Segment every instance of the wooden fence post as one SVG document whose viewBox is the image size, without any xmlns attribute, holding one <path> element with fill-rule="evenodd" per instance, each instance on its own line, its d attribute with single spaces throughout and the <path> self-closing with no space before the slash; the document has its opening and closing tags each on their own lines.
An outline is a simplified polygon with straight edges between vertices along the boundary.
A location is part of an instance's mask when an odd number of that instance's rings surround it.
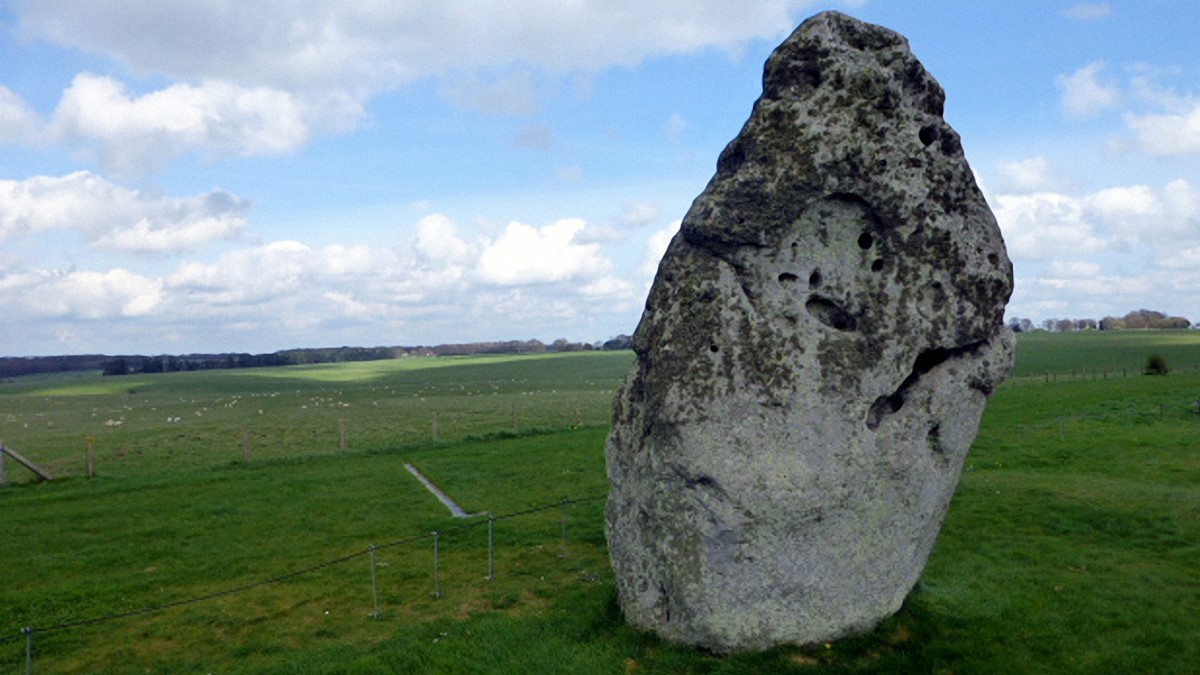
<svg viewBox="0 0 1200 675">
<path fill-rule="evenodd" d="M 39 480 L 49 481 L 53 478 L 44 469 L 31 461 L 13 449 L 5 447 L 0 444 L 0 448 L 3 448 L 3 453 L 0 453 L 0 456 L 5 455 L 11 456 L 15 461 L 24 466 L 36 475 Z"/>
<path fill-rule="evenodd" d="M 242 464 L 247 464 L 249 460 L 250 445 L 248 428 L 243 425 L 241 432 L 242 460 Z"/>
<path fill-rule="evenodd" d="M 440 434 L 439 423 L 439 414 L 435 411 L 433 414 L 433 439 L 435 442 L 439 441 Z"/>
<path fill-rule="evenodd" d="M 5 456 L 4 445 L 2 441 L 0 441 L 0 486 L 4 486 L 6 484 L 5 463 Z"/>
<path fill-rule="evenodd" d="M 86 477 L 89 479 L 93 478 L 95 474 L 93 449 L 94 443 L 94 437 L 89 436 L 85 438 L 86 444 L 85 465 L 86 463 Z"/>
<path fill-rule="evenodd" d="M 344 418 L 339 418 L 338 423 L 338 447 L 340 452 L 346 452 L 345 422 Z"/>
</svg>

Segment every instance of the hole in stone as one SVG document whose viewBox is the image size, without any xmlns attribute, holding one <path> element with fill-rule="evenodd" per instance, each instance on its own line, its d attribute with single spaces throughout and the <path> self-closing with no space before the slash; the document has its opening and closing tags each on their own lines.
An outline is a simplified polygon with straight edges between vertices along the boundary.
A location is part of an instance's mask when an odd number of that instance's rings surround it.
<svg viewBox="0 0 1200 675">
<path fill-rule="evenodd" d="M 898 394 L 878 397 L 872 405 L 868 412 L 867 421 L 867 427 L 873 430 L 877 428 L 886 415 L 898 412 L 904 406 L 904 399 Z"/>
<path fill-rule="evenodd" d="M 939 135 L 938 128 L 934 125 L 928 125 L 921 128 L 919 132 L 919 138 L 924 146 L 928 146 L 938 139 Z"/>
<path fill-rule="evenodd" d="M 884 261 L 881 259 L 877 259 L 872 262 L 871 268 L 873 272 L 879 272 L 883 270 L 884 266 Z"/>
<path fill-rule="evenodd" d="M 786 272 L 779 274 L 778 279 L 779 283 L 792 283 L 798 281 L 798 276 L 792 273 Z"/>
<path fill-rule="evenodd" d="M 941 439 L 941 432 L 940 423 L 935 422 L 930 428 L 927 434 L 927 443 L 930 450 L 934 455 L 945 461 L 945 448 Z"/>
<path fill-rule="evenodd" d="M 719 352 L 719 348 L 716 344 L 711 344 L 709 347 L 709 351 L 712 353 L 717 353 Z"/>
<path fill-rule="evenodd" d="M 822 283 L 822 277 L 819 270 L 815 270 L 809 277 L 809 286 L 813 289 L 819 288 Z"/>
<path fill-rule="evenodd" d="M 870 249 L 873 244 L 873 238 L 871 234 L 864 232 L 858 239 L 858 245 L 861 249 L 865 250 Z"/>
<path fill-rule="evenodd" d="M 821 323 L 838 331 L 854 331 L 856 327 L 856 319 L 832 301 L 822 297 L 814 296 L 808 300 L 805 306 L 808 312 Z"/>
<path fill-rule="evenodd" d="M 944 348 L 934 348 L 920 353 L 914 363 L 913 372 L 919 375 L 925 374 L 945 362 L 955 354 L 952 350 Z"/>
<path fill-rule="evenodd" d="M 998 264 L 999 260 L 998 255 L 994 253 L 990 253 L 987 257 L 989 263 L 994 266 Z"/>
</svg>

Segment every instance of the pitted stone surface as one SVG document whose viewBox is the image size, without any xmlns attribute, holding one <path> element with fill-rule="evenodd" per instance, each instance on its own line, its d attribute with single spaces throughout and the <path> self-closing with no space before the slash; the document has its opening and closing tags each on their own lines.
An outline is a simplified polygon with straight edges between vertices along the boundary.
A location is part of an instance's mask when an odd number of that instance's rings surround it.
<svg viewBox="0 0 1200 675">
<path fill-rule="evenodd" d="M 911 53 L 903 36 L 831 11 L 806 20 L 770 57 L 765 67 L 763 92 L 744 128 L 720 156 L 715 176 L 693 204 L 661 264 L 633 342 L 638 359 L 617 396 L 607 455 L 611 489 L 607 510 L 607 532 L 621 606 L 629 622 L 669 638 L 720 652 L 825 641 L 867 629 L 897 610 L 919 577 L 936 538 L 988 397 L 1011 369 L 1014 343 L 1002 320 L 1013 277 L 1000 232 L 964 158 L 958 135 L 942 119 L 944 92 Z"/>
</svg>

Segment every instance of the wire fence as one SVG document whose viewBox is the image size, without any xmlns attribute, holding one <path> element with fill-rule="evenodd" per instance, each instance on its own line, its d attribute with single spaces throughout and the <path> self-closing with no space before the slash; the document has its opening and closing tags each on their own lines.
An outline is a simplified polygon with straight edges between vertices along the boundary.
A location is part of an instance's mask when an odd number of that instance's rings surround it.
<svg viewBox="0 0 1200 675">
<path fill-rule="evenodd" d="M 487 573 L 485 579 L 489 582 L 495 577 L 495 523 L 523 518 L 555 509 L 561 509 L 560 560 L 568 554 L 568 508 L 575 505 L 603 501 L 607 496 L 591 496 L 580 498 L 571 498 L 501 515 L 483 513 L 461 524 L 376 545 L 372 544 L 353 552 L 281 574 L 213 592 L 159 604 L 83 618 L 29 625 L 0 634 L 0 646 L 24 641 L 24 673 L 33 674 L 37 650 L 37 637 L 70 631 L 144 615 L 161 613 L 173 609 L 246 593 L 344 564 L 357 559 L 368 558 L 370 562 L 371 618 L 379 618 L 381 611 L 379 585 L 377 579 L 377 552 L 411 546 L 424 542 L 432 543 L 433 561 L 431 576 L 431 595 L 436 598 L 442 595 L 441 581 L 442 563 L 439 553 L 443 538 L 474 529 L 487 527 Z"/>
<path fill-rule="evenodd" d="M 1048 371 L 1040 373 L 1028 373 L 1010 376 L 1006 381 L 1016 384 L 1052 384 L 1062 382 L 1074 382 L 1121 379 L 1132 377 L 1142 377 L 1147 375 L 1144 368 L 1126 368 L 1118 369 L 1098 368 L 1090 369 L 1082 368 L 1063 371 Z M 1200 365 L 1185 364 L 1177 367 L 1171 366 L 1171 372 L 1182 373 L 1189 373 L 1200 372 Z"/>
<path fill-rule="evenodd" d="M 55 479 L 142 476 L 167 469 L 206 468 L 356 452 L 519 437 L 608 425 L 611 417 L 611 393 L 581 405 L 573 402 L 521 407 L 505 405 L 467 409 L 427 410 L 397 418 L 388 417 L 392 410 L 362 406 L 347 413 L 309 414 L 293 419 L 272 414 L 238 417 L 223 409 L 230 419 L 218 419 L 216 404 L 205 405 L 203 417 L 164 417 L 160 400 L 110 413 L 78 425 L 64 422 L 51 426 L 42 412 L 11 413 L 0 424 L 0 441 L 23 453 Z M 0 485 L 35 480 L 32 475 L 10 464 L 7 477 L 0 465 Z M 63 417 L 81 414 L 77 411 L 60 411 Z"/>
</svg>

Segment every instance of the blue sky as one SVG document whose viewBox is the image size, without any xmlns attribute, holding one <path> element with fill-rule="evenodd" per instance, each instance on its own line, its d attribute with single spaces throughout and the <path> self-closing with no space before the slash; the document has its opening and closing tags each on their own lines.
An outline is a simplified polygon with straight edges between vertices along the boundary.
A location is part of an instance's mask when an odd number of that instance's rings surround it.
<svg viewBox="0 0 1200 675">
<path fill-rule="evenodd" d="M 220 0 L 0 1 L 0 354 L 258 352 L 303 346 L 392 345 L 530 338 L 596 341 L 634 330 L 657 261 L 687 208 L 711 177 L 718 153 L 743 124 L 760 89 L 761 65 L 773 47 L 808 15 L 831 8 L 898 30 L 947 92 L 946 119 L 962 134 L 967 155 L 1002 228 L 1017 275 L 1009 317 L 1099 317 L 1145 307 L 1200 320 L 1200 53 L 1195 49 L 1200 4 L 1185 0 L 1022 0 L 957 2 L 910 0 L 587 1 L 529 0 L 396 2 Z"/>
</svg>

